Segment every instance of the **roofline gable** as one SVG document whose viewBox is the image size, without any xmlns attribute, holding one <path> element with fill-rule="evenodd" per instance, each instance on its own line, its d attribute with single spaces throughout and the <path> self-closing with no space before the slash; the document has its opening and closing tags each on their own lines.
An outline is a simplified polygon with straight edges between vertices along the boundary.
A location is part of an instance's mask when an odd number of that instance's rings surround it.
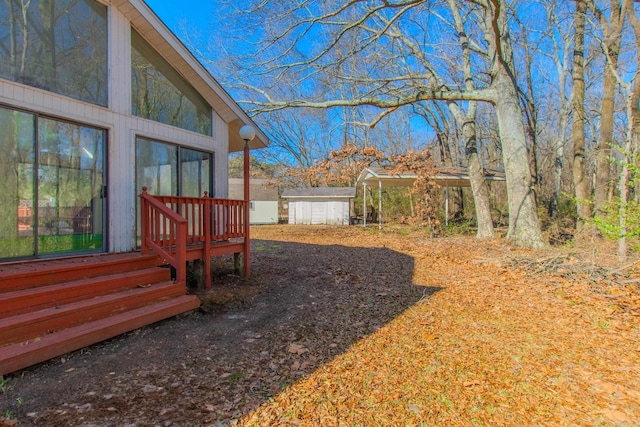
<svg viewBox="0 0 640 427">
<path fill-rule="evenodd" d="M 116 8 L 128 18 L 133 28 L 204 98 L 218 115 L 229 125 L 229 152 L 239 151 L 244 148 L 244 142 L 239 135 L 239 129 L 245 125 L 251 125 L 256 131 L 256 138 L 250 142 L 250 148 L 262 148 L 268 145 L 269 139 L 255 123 L 184 44 L 164 23 L 143 0 L 111 0 L 110 5 Z"/>
</svg>

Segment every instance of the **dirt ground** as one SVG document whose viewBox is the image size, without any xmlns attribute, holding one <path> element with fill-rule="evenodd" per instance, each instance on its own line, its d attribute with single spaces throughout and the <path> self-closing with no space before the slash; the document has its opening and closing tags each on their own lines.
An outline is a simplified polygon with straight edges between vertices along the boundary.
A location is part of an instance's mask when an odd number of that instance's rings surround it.
<svg viewBox="0 0 640 427">
<path fill-rule="evenodd" d="M 640 426 L 640 265 L 632 261 L 619 266 L 612 260 L 610 247 L 602 243 L 583 248 L 564 248 L 533 252 L 513 248 L 501 239 L 481 243 L 470 237 L 429 239 L 424 232 L 403 228 L 380 230 L 353 227 L 260 226 L 252 228 L 252 276 L 247 280 L 234 276 L 231 258 L 215 261 L 215 282 L 200 311 L 170 319 L 8 376 L 0 381 L 0 426 L 247 426 L 251 425 L 368 426 L 406 425 L 489 426 L 503 425 Z"/>
</svg>

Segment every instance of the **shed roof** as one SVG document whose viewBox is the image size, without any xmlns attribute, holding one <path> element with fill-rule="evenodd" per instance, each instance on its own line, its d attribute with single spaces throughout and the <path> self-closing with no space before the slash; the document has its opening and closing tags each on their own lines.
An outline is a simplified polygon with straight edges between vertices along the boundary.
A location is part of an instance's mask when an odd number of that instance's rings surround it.
<svg viewBox="0 0 640 427">
<path fill-rule="evenodd" d="M 290 199 L 297 198 L 356 198 L 356 187 L 300 187 L 298 188 L 290 189 L 284 191 L 281 197 Z"/>
<path fill-rule="evenodd" d="M 357 184 L 377 185 L 381 184 L 384 187 L 402 187 L 411 186 L 417 177 L 416 173 L 410 172 L 406 172 L 399 174 L 391 174 L 393 167 L 372 166 L 364 169 L 358 177 Z M 469 175 L 466 168 L 456 167 L 443 167 L 437 169 L 437 173 L 433 178 L 438 185 L 453 187 L 470 187 L 470 182 Z M 484 169 L 485 179 L 491 181 L 505 181 L 505 176 L 504 171 L 495 169 Z"/>
<path fill-rule="evenodd" d="M 229 152 L 242 151 L 245 142 L 239 137 L 239 129 L 245 125 L 251 125 L 256 131 L 256 137 L 250 143 L 250 148 L 263 148 L 269 143 L 269 139 L 209 72 L 151 9 L 143 0 L 111 0 L 110 4 L 114 6 L 130 20 L 132 25 L 147 42 L 151 44 L 162 57 L 170 64 L 200 93 L 213 109 L 229 126 Z"/>
<path fill-rule="evenodd" d="M 257 201 L 278 201 L 278 190 L 275 186 L 271 185 L 268 179 L 256 178 L 250 178 L 250 199 Z M 241 178 L 229 178 L 229 198 L 232 199 L 242 200 L 244 197 L 244 180 Z"/>
</svg>

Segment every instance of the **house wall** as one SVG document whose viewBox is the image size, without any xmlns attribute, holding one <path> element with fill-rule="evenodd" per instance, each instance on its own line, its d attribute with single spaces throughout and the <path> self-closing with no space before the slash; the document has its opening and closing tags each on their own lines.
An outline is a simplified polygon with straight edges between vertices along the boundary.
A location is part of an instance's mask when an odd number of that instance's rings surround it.
<svg viewBox="0 0 640 427">
<path fill-rule="evenodd" d="M 228 126 L 217 113 L 213 113 L 213 137 L 204 135 L 130 115 L 131 67 L 130 22 L 115 6 L 108 8 L 109 36 L 109 108 L 105 108 L 32 87 L 0 79 L 0 104 L 22 109 L 37 113 L 106 129 L 108 133 L 108 162 L 107 167 L 108 197 L 108 252 L 128 251 L 135 248 L 136 196 L 142 189 L 135 189 L 135 137 L 140 136 L 211 152 L 215 155 L 214 172 L 215 197 L 227 198 L 227 163 L 229 139 Z"/>
<path fill-rule="evenodd" d="M 350 211 L 350 203 L 348 199 L 290 199 L 288 204 L 289 206 L 289 224 L 316 225 L 326 224 L 327 225 L 349 225 Z"/>
<path fill-rule="evenodd" d="M 278 201 L 260 201 L 256 200 L 251 202 L 252 206 L 250 213 L 250 224 L 278 224 Z"/>
</svg>

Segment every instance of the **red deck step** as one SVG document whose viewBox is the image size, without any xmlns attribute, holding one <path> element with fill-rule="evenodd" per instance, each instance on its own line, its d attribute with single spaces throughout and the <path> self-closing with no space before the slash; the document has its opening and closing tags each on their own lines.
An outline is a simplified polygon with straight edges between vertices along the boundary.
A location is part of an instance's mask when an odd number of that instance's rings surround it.
<svg viewBox="0 0 640 427">
<path fill-rule="evenodd" d="M 11 345 L 0 347 L 0 376 L 50 359 L 141 327 L 197 308 L 200 302 L 197 296 L 185 295 L 140 308 L 50 334 L 33 340 Z"/>
<path fill-rule="evenodd" d="M 170 280 L 170 269 L 156 267 L 137 271 L 113 274 L 98 278 L 88 278 L 67 283 L 44 286 L 10 292 L 0 293 L 0 318 L 7 317 L 70 303 L 91 297 L 105 295 L 125 289 L 147 284 L 161 282 Z"/>
<path fill-rule="evenodd" d="M 30 288 L 86 278 L 156 267 L 160 264 L 157 255 L 143 255 L 136 252 L 131 253 L 94 255 L 94 256 L 75 257 L 47 260 L 30 261 L 0 264 L 0 292 L 7 292 Z"/>
<path fill-rule="evenodd" d="M 139 287 L 115 294 L 101 296 L 64 305 L 60 307 L 54 307 L 6 318 L 0 320 L 0 346 L 20 342 L 52 332 L 80 325 L 80 324 L 111 316 L 117 313 L 146 306 L 163 299 L 179 297 L 185 295 L 185 290 L 182 284 L 171 282 L 164 282 L 143 288 Z"/>
</svg>

